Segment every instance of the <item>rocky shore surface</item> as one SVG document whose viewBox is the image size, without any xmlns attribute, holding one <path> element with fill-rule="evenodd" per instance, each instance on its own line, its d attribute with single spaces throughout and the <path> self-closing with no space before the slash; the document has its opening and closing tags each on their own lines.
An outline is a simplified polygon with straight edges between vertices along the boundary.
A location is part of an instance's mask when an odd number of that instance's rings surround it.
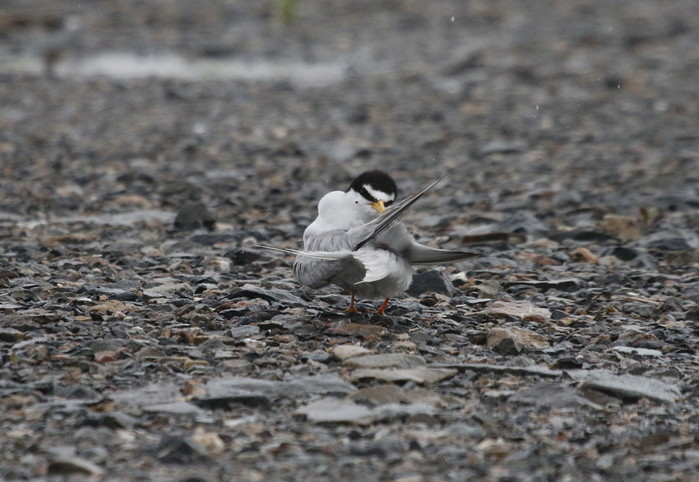
<svg viewBox="0 0 699 482">
<path fill-rule="evenodd" d="M 699 463 L 699 102 L 699 13 L 693 0 L 616 2 L 578 1 L 225 1 L 28 2 L 8 0 L 0 10 L 0 480 L 281 481 L 285 480 L 506 481 L 696 480 Z M 404 221 L 421 242 L 478 252 L 472 260 L 419 272 L 408 295 L 389 304 L 386 315 L 341 313 L 350 300 L 337 289 L 303 290 L 291 277 L 292 258 L 251 248 L 257 243 L 296 249 L 323 193 L 344 188 L 357 173 L 378 167 L 392 174 L 406 197 L 450 170 L 455 171 L 413 208 Z M 359 307 L 374 309 L 378 302 L 364 300 Z"/>
</svg>

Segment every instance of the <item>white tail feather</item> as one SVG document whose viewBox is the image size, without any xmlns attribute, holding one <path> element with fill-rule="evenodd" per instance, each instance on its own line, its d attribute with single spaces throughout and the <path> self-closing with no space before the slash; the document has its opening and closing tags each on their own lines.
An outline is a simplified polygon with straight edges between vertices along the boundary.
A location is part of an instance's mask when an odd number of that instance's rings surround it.
<svg viewBox="0 0 699 482">
<path fill-rule="evenodd" d="M 328 260 L 340 260 L 352 257 L 352 253 L 349 251 L 338 251 L 334 252 L 322 251 L 305 251 L 286 248 L 280 248 L 262 245 L 256 245 L 252 247 L 275 251 L 297 256 L 304 256 Z"/>
</svg>

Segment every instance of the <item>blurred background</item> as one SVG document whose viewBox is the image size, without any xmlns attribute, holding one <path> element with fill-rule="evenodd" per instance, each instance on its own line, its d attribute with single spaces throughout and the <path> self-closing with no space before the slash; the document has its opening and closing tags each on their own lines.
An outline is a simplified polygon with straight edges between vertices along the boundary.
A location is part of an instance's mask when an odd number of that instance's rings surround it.
<svg viewBox="0 0 699 482">
<path fill-rule="evenodd" d="M 185 202 L 205 202 L 220 219 L 237 225 L 264 222 L 285 226 L 292 237 L 313 215 L 316 200 L 330 188 L 343 187 L 360 170 L 381 167 L 395 176 L 404 192 L 412 192 L 449 168 L 457 168 L 443 189 L 458 208 L 500 211 L 528 210 L 553 221 L 576 210 L 635 212 L 641 204 L 666 208 L 696 199 L 698 143 L 699 13 L 693 0 L 587 1 L 446 0 L 436 1 L 245 0 L 53 1 L 4 0 L 0 9 L 0 212 L 5 219 L 39 219 L 148 209 L 174 211 Z"/>
</svg>

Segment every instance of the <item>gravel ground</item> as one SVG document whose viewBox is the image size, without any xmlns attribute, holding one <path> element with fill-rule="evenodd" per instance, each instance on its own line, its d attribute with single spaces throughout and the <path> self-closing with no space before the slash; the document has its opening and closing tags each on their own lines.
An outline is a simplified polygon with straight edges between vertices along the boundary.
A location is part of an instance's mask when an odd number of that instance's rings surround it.
<svg viewBox="0 0 699 482">
<path fill-rule="evenodd" d="M 454 480 L 698 480 L 699 466 L 699 102 L 699 13 L 693 0 L 616 2 L 596 1 L 298 1 L 292 23 L 283 23 L 277 1 L 36 2 L 8 0 L 0 11 L 0 480 Z M 296 249 L 323 193 L 345 187 L 357 173 L 378 167 L 392 173 L 403 195 L 414 193 L 450 169 L 455 171 L 406 216 L 406 223 L 421 242 L 476 250 L 478 258 L 419 274 L 408 296 L 391 302 L 386 316 L 342 314 L 349 298 L 336 289 L 304 290 L 291 277 L 292 258 L 251 249 L 257 242 Z"/>
</svg>

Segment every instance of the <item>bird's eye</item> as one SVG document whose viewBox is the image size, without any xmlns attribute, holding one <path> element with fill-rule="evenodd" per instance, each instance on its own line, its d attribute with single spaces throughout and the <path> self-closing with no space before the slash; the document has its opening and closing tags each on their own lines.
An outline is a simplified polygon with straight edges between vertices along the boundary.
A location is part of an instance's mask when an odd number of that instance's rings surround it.
<svg viewBox="0 0 699 482">
<path fill-rule="evenodd" d="M 393 204 L 393 200 L 391 200 L 386 202 L 383 204 L 387 207 Z"/>
</svg>

